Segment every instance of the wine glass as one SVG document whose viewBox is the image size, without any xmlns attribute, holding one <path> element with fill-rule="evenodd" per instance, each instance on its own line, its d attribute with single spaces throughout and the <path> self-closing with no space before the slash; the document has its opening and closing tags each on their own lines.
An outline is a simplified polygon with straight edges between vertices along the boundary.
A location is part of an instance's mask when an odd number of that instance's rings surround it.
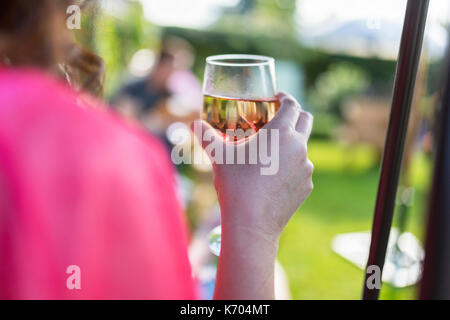
<svg viewBox="0 0 450 320">
<path fill-rule="evenodd" d="M 247 133 L 254 134 L 274 117 L 280 103 L 276 97 L 276 88 L 274 58 L 264 56 L 241 54 L 228 54 L 207 57 L 206 63 L 203 87 L 204 102 L 202 118 L 221 133 L 226 140 L 230 137 L 227 133 L 241 129 Z M 208 234 L 209 247 L 212 253 L 218 256 L 220 255 L 221 227 L 217 226 Z M 238 139 L 238 135 L 232 135 L 234 140 Z"/>
</svg>

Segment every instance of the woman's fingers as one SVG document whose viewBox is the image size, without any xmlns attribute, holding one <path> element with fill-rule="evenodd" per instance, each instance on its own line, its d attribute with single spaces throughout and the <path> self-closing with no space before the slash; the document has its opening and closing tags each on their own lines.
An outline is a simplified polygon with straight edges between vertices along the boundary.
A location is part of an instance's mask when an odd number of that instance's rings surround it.
<svg viewBox="0 0 450 320">
<path fill-rule="evenodd" d="M 270 123 L 270 127 L 276 128 L 280 128 L 288 126 L 295 130 L 296 125 L 298 121 L 301 110 L 301 107 L 293 97 L 285 93 L 279 93 L 277 96 L 280 102 L 280 107 L 275 116 Z"/>
<path fill-rule="evenodd" d="M 306 140 L 308 140 L 311 133 L 313 121 L 313 117 L 309 112 L 303 111 L 299 103 L 293 97 L 288 94 L 284 93 L 278 93 L 277 96 L 281 104 L 280 108 L 271 122 L 271 126 L 275 128 L 281 128 L 285 126 L 289 126 L 305 136 Z"/>
<path fill-rule="evenodd" d="M 300 116 L 297 123 L 295 128 L 297 132 L 298 132 L 304 135 L 306 140 L 308 140 L 311 133 L 313 122 L 313 117 L 310 113 L 305 111 L 301 111 Z"/>
</svg>

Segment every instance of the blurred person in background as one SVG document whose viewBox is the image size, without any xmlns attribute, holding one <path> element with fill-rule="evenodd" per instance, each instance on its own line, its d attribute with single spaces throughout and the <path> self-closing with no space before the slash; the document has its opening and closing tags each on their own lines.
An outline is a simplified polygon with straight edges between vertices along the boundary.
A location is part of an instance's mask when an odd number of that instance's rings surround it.
<svg viewBox="0 0 450 320">
<path fill-rule="evenodd" d="M 180 122 L 188 124 L 198 117 L 202 106 L 202 89 L 198 80 L 190 70 L 194 59 L 193 48 L 183 39 L 171 37 L 163 41 L 161 51 L 154 66 L 147 75 L 135 78 L 119 90 L 111 102 L 114 108 L 123 116 L 132 122 L 138 123 L 160 138 L 170 147 L 171 144 L 167 136 L 167 129 L 173 122 Z M 148 55 L 147 59 L 152 58 Z"/>
<path fill-rule="evenodd" d="M 66 27 L 66 9 L 74 2 L 67 0 L 13 0 L 0 2 L 0 299 L 199 299 L 188 258 L 186 232 L 182 211 L 175 193 L 172 164 L 166 150 L 158 140 L 125 123 L 109 112 L 93 95 L 100 95 L 103 73 L 102 61 L 76 44 L 70 31 Z M 301 109 L 297 102 L 288 95 L 279 94 L 281 106 L 275 117 L 266 127 L 280 130 L 280 161 L 278 175 L 260 176 L 260 166 L 214 165 L 214 176 L 222 217 L 222 250 L 219 261 L 215 291 L 215 299 L 270 299 L 274 297 L 274 265 L 280 234 L 292 215 L 312 190 L 312 165 L 306 155 L 306 144 L 312 128 L 312 116 Z M 79 267 L 79 285 L 74 289 L 69 283 L 72 266 Z M 207 123 L 199 122 L 204 131 L 211 128 Z"/>
</svg>

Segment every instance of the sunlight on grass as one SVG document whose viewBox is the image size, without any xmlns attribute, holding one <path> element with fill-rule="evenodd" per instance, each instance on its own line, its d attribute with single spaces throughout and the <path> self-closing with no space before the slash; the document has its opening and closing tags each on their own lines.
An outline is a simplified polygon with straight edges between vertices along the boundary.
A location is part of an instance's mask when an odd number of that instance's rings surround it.
<svg viewBox="0 0 450 320">
<path fill-rule="evenodd" d="M 311 141 L 308 152 L 315 166 L 314 179 L 315 189 L 289 223 L 280 241 L 279 259 L 286 270 L 294 299 L 360 299 L 363 285 L 363 271 L 333 252 L 331 248 L 331 240 L 337 233 L 343 233 L 370 230 L 371 226 L 378 182 L 379 165 L 374 152 L 367 146 L 349 147 L 330 142 Z M 415 202 L 410 211 L 407 226 L 408 231 L 413 232 L 419 239 L 423 239 L 424 215 L 426 200 L 426 192 L 429 179 L 430 167 L 428 159 L 423 154 L 416 154 L 411 165 L 411 181 L 416 190 Z M 415 295 L 415 287 L 396 289 L 384 284 L 381 294 L 381 299 L 413 299 Z"/>
<path fill-rule="evenodd" d="M 355 146 L 347 146 L 336 143 L 331 143 L 328 141 L 311 141 L 308 145 L 308 153 L 311 160 L 321 171 L 341 171 L 360 172 L 378 165 L 375 152 L 370 146 L 363 145 Z"/>
</svg>

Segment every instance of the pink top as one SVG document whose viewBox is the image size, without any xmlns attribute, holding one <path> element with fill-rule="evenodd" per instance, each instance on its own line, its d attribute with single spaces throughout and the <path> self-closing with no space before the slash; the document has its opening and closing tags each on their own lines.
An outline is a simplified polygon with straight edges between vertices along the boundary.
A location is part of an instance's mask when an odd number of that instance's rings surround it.
<svg viewBox="0 0 450 320">
<path fill-rule="evenodd" d="M 83 108 L 79 96 L 65 84 L 39 71 L 34 70 L 2 68 L 0 72 L 0 299 L 194 299 L 196 295 L 187 254 L 187 239 L 182 213 L 176 197 L 173 168 L 164 148 L 156 139 L 125 125 L 106 110 Z"/>
</svg>

